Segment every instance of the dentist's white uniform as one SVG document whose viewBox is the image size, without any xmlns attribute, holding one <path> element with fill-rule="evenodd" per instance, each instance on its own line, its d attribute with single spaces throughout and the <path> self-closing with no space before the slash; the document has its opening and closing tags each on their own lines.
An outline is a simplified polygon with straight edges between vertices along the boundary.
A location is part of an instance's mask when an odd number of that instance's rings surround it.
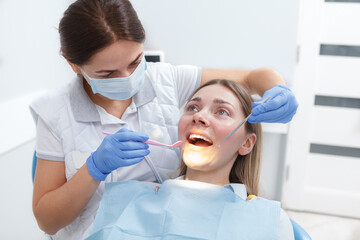
<svg viewBox="0 0 360 240">
<path fill-rule="evenodd" d="M 50 92 L 36 100 L 30 105 L 37 127 L 36 151 L 38 158 L 55 161 L 65 161 L 65 173 L 68 180 L 78 171 L 85 162 L 90 153 L 96 150 L 104 138 L 102 131 L 115 132 L 124 127 L 132 130 L 146 133 L 153 139 L 170 144 L 178 140 L 177 135 L 177 126 L 180 115 L 180 109 L 192 92 L 199 87 L 201 78 L 201 69 L 193 66 L 174 66 L 164 63 L 147 63 L 147 69 L 143 87 L 133 98 L 131 105 L 127 108 L 121 120 L 109 114 L 102 108 L 91 101 L 83 88 L 82 78 L 78 77 L 67 86 Z M 180 157 L 179 150 L 167 149 L 150 146 L 151 153 L 141 162 L 132 166 L 120 168 L 107 176 L 106 182 L 122 181 L 131 179 L 149 182 L 161 182 L 169 178 L 170 174 L 178 167 Z M 91 226 L 104 191 L 104 183 L 102 182 L 82 213 L 71 224 L 60 230 L 51 237 L 55 239 L 77 240 L 85 238 L 91 232 Z"/>
</svg>

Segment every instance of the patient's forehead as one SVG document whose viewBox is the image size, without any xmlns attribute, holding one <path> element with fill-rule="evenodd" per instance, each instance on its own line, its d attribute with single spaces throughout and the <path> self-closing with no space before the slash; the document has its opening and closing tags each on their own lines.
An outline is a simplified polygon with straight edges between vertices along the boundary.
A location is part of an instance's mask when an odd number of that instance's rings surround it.
<svg viewBox="0 0 360 240">
<path fill-rule="evenodd" d="M 202 88 L 197 92 L 193 95 L 190 101 L 197 101 L 203 103 L 214 103 L 221 104 L 221 102 L 228 103 L 232 104 L 236 109 L 241 111 L 240 102 L 238 98 L 232 90 L 224 86 L 217 84 L 213 84 L 215 85 L 210 85 Z"/>
</svg>

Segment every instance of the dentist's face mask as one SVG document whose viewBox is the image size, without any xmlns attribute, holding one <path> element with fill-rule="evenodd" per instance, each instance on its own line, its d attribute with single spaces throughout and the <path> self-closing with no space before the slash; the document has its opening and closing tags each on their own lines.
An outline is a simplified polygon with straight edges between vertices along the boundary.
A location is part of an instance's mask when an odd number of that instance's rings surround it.
<svg viewBox="0 0 360 240">
<path fill-rule="evenodd" d="M 82 73 L 89 79 L 90 83 L 89 83 L 91 87 L 94 94 L 98 93 L 110 99 L 115 100 L 125 100 L 130 98 L 136 94 L 144 84 L 146 65 L 145 57 L 143 57 L 140 63 L 135 70 L 130 76 L 126 77 L 113 78 L 103 79 L 97 79 L 90 77 L 81 69 Z"/>
</svg>

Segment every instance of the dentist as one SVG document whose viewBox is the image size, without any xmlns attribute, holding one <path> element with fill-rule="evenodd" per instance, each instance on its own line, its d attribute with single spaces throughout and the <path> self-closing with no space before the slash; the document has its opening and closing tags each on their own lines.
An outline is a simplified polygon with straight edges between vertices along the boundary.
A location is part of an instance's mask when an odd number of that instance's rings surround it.
<svg viewBox="0 0 360 240">
<path fill-rule="evenodd" d="M 289 122 L 297 110 L 297 102 L 293 94 L 284 84 L 283 78 L 276 72 L 270 69 L 243 70 L 239 69 L 204 69 L 194 66 L 175 66 L 164 63 L 146 63 L 143 51 L 145 32 L 129 0 L 78 0 L 69 6 L 60 22 L 59 29 L 62 54 L 77 75 L 75 79 L 67 86 L 48 93 L 33 102 L 30 106 L 37 128 L 36 149 L 38 160 L 34 182 L 33 211 L 40 228 L 54 239 L 78 240 L 87 237 L 91 232 L 93 221 L 104 191 L 104 182 L 124 181 L 133 179 L 151 182 L 162 182 L 178 167 L 180 160 L 179 151 L 149 146 L 144 143 L 149 137 L 165 143 L 171 143 L 177 140 L 177 126 L 180 115 L 180 110 L 189 96 L 196 88 L 212 79 L 223 78 L 239 82 L 251 92 L 260 94 L 265 98 L 271 96 L 269 101 L 259 106 L 255 103 L 250 122 Z M 104 138 L 102 131 L 117 132 Z"/>
</svg>

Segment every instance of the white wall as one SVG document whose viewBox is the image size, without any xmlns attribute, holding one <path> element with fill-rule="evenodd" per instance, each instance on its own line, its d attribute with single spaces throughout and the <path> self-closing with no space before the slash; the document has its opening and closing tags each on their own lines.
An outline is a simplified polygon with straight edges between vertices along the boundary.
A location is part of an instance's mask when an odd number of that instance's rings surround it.
<svg viewBox="0 0 360 240">
<path fill-rule="evenodd" d="M 272 67 L 281 73 L 287 81 L 291 82 L 293 78 L 296 59 L 296 43 L 297 39 L 299 0 L 250 0 L 171 0 L 131 0 L 145 28 L 147 35 L 146 48 L 154 50 L 165 50 L 165 61 L 175 64 L 193 64 L 205 67 L 218 68 L 240 68 Z"/>
<path fill-rule="evenodd" d="M 67 83 L 70 79 L 72 74 L 70 69 L 60 55 L 60 49 L 58 33 L 57 29 L 60 18 L 67 6 L 69 1 L 59 0 L 55 1 L 41 0 L 32 1 L 22 0 L 0 0 L 0 80 L 1 84 L 0 93 L 0 103 L 40 90 L 55 87 Z"/>
<path fill-rule="evenodd" d="M 38 227 L 32 211 L 32 178 L 31 174 L 32 160 L 35 142 L 36 141 L 32 140 L 7 153 L 0 156 L 0 161 L 1 165 L 0 172 L 1 196 L 0 201 L 0 239 L 7 240 L 17 240 L 21 239 L 32 240 L 41 240 L 44 235 L 39 229 Z"/>
<path fill-rule="evenodd" d="M 34 149 L 34 126 L 27 105 L 39 91 L 59 86 L 68 82 L 73 74 L 59 53 L 59 38 L 56 28 L 63 12 L 71 1 L 59 0 L 55 1 L 41 0 L 30 1 L 24 0 L 0 0 L 0 110 L 1 114 L 0 123 L 0 187 L 2 191 L 0 201 L 0 239 L 15 240 L 19 239 L 38 240 L 44 235 L 37 226 L 32 211 L 32 191 L 31 168 L 32 156 Z"/>
<path fill-rule="evenodd" d="M 17 1 L 7 0 L 1 0 L 0 5 L 0 80 L 1 85 L 0 90 L 0 111 L 2 115 L 0 122 L 0 155 L 29 140 L 34 138 L 34 125 L 29 114 L 28 105 L 41 91 L 63 85 L 69 82 L 74 75 L 71 69 L 60 54 L 59 36 L 57 29 L 60 18 L 70 2 L 70 0 L 55 1 L 41 0 L 31 1 L 21 0 Z"/>
</svg>

